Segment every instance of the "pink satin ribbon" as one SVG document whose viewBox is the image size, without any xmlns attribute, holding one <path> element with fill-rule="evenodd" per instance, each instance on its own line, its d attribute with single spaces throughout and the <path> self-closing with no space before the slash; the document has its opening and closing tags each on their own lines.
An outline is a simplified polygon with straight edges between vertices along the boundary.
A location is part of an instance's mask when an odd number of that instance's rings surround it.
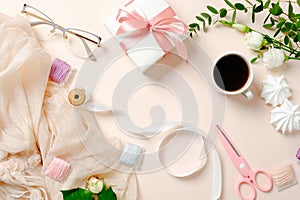
<svg viewBox="0 0 300 200">
<path fill-rule="evenodd" d="M 174 44 L 177 52 L 183 59 L 187 61 L 188 57 L 186 48 L 182 40 L 179 35 L 186 33 L 188 28 L 187 25 L 175 17 L 176 15 L 173 10 L 169 7 L 164 10 L 152 19 L 148 20 L 143 11 L 135 9 L 128 5 L 134 1 L 130 1 L 125 7 L 119 10 L 116 20 L 121 24 L 117 32 L 117 36 L 126 33 L 128 34 L 120 41 L 120 44 L 126 51 L 131 48 L 139 41 L 143 38 L 150 32 L 164 52 L 170 52 L 174 48 Z"/>
</svg>

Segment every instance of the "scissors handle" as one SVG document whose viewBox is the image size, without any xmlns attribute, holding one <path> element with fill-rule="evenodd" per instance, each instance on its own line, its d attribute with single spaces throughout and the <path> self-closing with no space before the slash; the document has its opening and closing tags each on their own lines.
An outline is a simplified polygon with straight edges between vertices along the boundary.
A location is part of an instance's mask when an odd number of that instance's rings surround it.
<svg viewBox="0 0 300 200">
<path fill-rule="evenodd" d="M 255 188 L 259 189 L 259 190 L 264 192 L 268 192 L 272 189 L 273 183 L 272 185 L 272 180 L 271 175 L 266 172 L 262 170 L 250 170 L 249 175 L 248 177 L 242 177 L 240 181 L 237 182 L 237 184 L 236 189 L 239 196 L 242 200 L 254 200 L 256 197 L 256 192 Z M 251 191 L 250 195 L 246 196 L 241 192 L 241 185 L 243 185 L 244 184 L 249 185 L 251 190 Z M 263 186 L 257 183 L 256 178 L 258 174 L 261 174 L 265 176 L 266 178 L 267 184 L 266 182 Z"/>
<path fill-rule="evenodd" d="M 262 170 L 252 170 L 250 174 L 250 178 L 255 187 L 261 191 L 265 192 L 269 192 L 272 188 L 273 184 L 272 182 L 272 178 L 270 174 Z M 266 183 L 263 185 L 258 184 L 258 181 L 257 183 L 256 178 L 258 174 L 261 174 L 265 176 L 267 183 Z"/>
<path fill-rule="evenodd" d="M 242 177 L 241 180 L 238 181 L 236 185 L 236 191 L 239 196 L 242 200 L 254 200 L 256 197 L 256 191 L 254 186 L 255 185 L 251 183 L 250 179 Z M 241 191 L 241 187 L 243 184 L 248 185 L 250 187 L 251 191 L 249 195 L 245 196 Z"/>
</svg>

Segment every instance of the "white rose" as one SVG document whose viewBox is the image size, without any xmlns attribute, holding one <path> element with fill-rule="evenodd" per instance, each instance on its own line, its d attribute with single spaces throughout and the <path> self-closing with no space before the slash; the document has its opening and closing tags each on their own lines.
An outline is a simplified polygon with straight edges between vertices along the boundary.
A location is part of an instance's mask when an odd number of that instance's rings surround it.
<svg viewBox="0 0 300 200">
<path fill-rule="evenodd" d="M 261 34 L 257 32 L 253 31 L 248 33 L 247 33 L 244 40 L 245 40 L 246 43 L 250 48 L 254 50 L 258 50 L 262 47 L 263 43 L 263 39 L 264 39 L 262 34 Z"/>
<path fill-rule="evenodd" d="M 283 50 L 274 48 L 270 48 L 268 51 L 263 54 L 263 61 L 266 67 L 269 69 L 282 65 L 285 60 L 285 55 Z"/>
<path fill-rule="evenodd" d="M 95 177 L 90 177 L 88 181 L 87 182 L 87 187 L 92 193 L 97 194 L 101 192 L 103 188 L 104 185 L 103 180 L 101 180 Z"/>
</svg>

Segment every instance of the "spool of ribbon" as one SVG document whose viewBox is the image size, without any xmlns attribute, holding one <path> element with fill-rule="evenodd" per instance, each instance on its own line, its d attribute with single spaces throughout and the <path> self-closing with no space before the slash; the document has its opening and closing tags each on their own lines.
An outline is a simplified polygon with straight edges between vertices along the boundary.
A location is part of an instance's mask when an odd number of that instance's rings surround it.
<svg viewBox="0 0 300 200">
<path fill-rule="evenodd" d="M 49 78 L 59 84 L 63 84 L 67 81 L 70 76 L 72 71 L 71 70 L 71 66 L 69 64 L 64 61 L 57 58 L 53 61 L 50 71 Z"/>
<path fill-rule="evenodd" d="M 120 27 L 118 28 L 117 35 L 120 35 L 126 33 L 127 35 L 121 39 L 120 44 L 123 49 L 127 51 L 135 45 L 139 41 L 144 38 L 147 34 L 151 33 L 156 41 L 165 53 L 172 51 L 171 50 L 175 47 L 179 55 L 187 62 L 188 58 L 187 51 L 183 41 L 179 36 L 187 32 L 188 26 L 176 17 L 176 13 L 169 7 L 164 10 L 152 19 L 148 19 L 143 11 L 139 9 L 128 6 L 134 1 L 130 1 L 124 8 L 119 9 L 116 19 L 120 24 Z"/>
<path fill-rule="evenodd" d="M 62 159 L 55 157 L 51 162 L 46 169 L 45 174 L 46 175 L 56 180 L 61 181 L 62 181 L 69 175 L 71 167 L 70 163 Z"/>
<path fill-rule="evenodd" d="M 130 143 L 126 143 L 123 150 L 121 155 L 120 158 L 120 162 L 126 165 L 133 167 L 137 167 L 141 162 L 143 158 L 145 149 L 140 146 L 139 146 L 135 144 Z"/>
</svg>

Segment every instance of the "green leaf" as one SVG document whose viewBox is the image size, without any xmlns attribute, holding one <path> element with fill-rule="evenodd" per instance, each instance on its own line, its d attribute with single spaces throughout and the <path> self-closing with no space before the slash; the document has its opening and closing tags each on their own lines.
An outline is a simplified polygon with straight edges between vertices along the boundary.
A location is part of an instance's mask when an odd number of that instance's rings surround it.
<svg viewBox="0 0 300 200">
<path fill-rule="evenodd" d="M 232 8 L 235 8 L 232 3 L 228 0 L 224 0 L 227 5 Z"/>
<path fill-rule="evenodd" d="M 284 44 L 287 45 L 289 44 L 289 38 L 290 37 L 286 36 L 284 38 Z"/>
<path fill-rule="evenodd" d="M 252 9 L 252 23 L 255 23 L 255 11 L 256 5 L 254 5 Z"/>
<path fill-rule="evenodd" d="M 300 33 L 297 34 L 298 41 L 300 41 Z"/>
<path fill-rule="evenodd" d="M 202 24 L 203 30 L 205 33 L 206 31 L 206 25 L 205 20 Z"/>
<path fill-rule="evenodd" d="M 204 22 L 205 21 L 202 17 L 198 16 L 196 16 L 196 19 L 200 21 L 200 22 Z"/>
<path fill-rule="evenodd" d="M 273 24 L 269 23 L 271 24 L 264 24 L 263 26 L 264 28 L 269 29 L 273 27 L 275 25 Z"/>
<path fill-rule="evenodd" d="M 255 63 L 257 61 L 258 57 L 254 57 L 256 58 L 251 59 L 251 63 Z"/>
<path fill-rule="evenodd" d="M 67 190 L 63 190 L 61 191 L 63 195 L 63 199 L 66 200 L 75 200 L 73 199 L 80 200 L 93 200 L 94 198 L 92 193 L 88 190 L 80 188 L 76 188 L 76 189 Z"/>
<path fill-rule="evenodd" d="M 282 7 L 281 9 L 280 5 L 278 1 L 275 5 L 275 3 L 272 3 L 272 7 L 269 11 L 270 13 L 276 16 L 278 16 L 282 14 L 283 12 Z"/>
<path fill-rule="evenodd" d="M 201 13 L 202 16 L 206 18 L 212 17 L 207 13 Z"/>
<path fill-rule="evenodd" d="M 240 3 L 237 3 L 233 6 L 237 9 L 240 10 L 244 10 L 245 8 L 245 6 L 244 5 Z"/>
<path fill-rule="evenodd" d="M 263 23 L 263 24 L 267 24 L 266 23 L 268 20 L 271 14 L 270 12 L 265 19 Z M 270 22 L 273 24 L 274 24 L 272 21 Z"/>
<path fill-rule="evenodd" d="M 260 6 L 257 6 L 254 10 L 255 13 L 259 13 L 259 12 L 263 11 L 263 5 L 258 5 Z"/>
<path fill-rule="evenodd" d="M 293 24 L 290 22 L 286 22 L 285 25 L 285 26 L 289 31 L 291 29 Z"/>
<path fill-rule="evenodd" d="M 281 32 L 286 33 L 290 30 L 289 29 L 285 27 L 284 26 L 281 30 Z"/>
<path fill-rule="evenodd" d="M 188 27 L 193 28 L 195 28 L 199 25 L 196 23 L 192 23 L 188 25 L 190 26 Z"/>
<path fill-rule="evenodd" d="M 263 8 L 266 9 L 268 8 L 271 2 L 271 0 L 267 0 L 264 5 Z"/>
<path fill-rule="evenodd" d="M 270 16 L 271 23 L 274 24 L 279 21 L 277 21 L 277 20 L 271 17 Z"/>
<path fill-rule="evenodd" d="M 235 9 L 232 15 L 232 23 L 235 23 L 236 17 L 236 15 L 237 13 Z"/>
<path fill-rule="evenodd" d="M 209 5 L 207 7 L 208 10 L 215 14 L 218 14 L 218 11 L 213 7 Z"/>
<path fill-rule="evenodd" d="M 98 200 L 117 200 L 117 196 L 116 195 L 112 189 L 111 185 L 108 189 L 101 192 L 98 197 Z"/>
<path fill-rule="evenodd" d="M 300 19 L 300 14 L 295 14 L 293 18 L 293 19 L 297 20 L 295 19 Z"/>
<path fill-rule="evenodd" d="M 208 24 L 211 25 L 212 21 L 212 17 L 210 15 L 208 18 Z"/>
<path fill-rule="evenodd" d="M 285 24 L 285 20 L 280 22 L 279 22 L 276 27 L 276 28 L 280 28 Z"/>
<path fill-rule="evenodd" d="M 276 29 L 278 30 L 274 33 L 274 37 L 275 37 L 280 33 L 281 29 L 280 27 L 279 29 Z"/>
<path fill-rule="evenodd" d="M 298 35 L 294 32 L 292 31 L 291 32 L 290 31 L 288 35 L 290 38 L 294 38 Z"/>
<path fill-rule="evenodd" d="M 297 25 L 293 24 L 292 25 L 291 29 L 294 31 L 298 31 L 298 29 Z"/>
<path fill-rule="evenodd" d="M 296 36 L 293 40 L 296 44 L 299 40 L 298 41 L 298 36 Z"/>
<path fill-rule="evenodd" d="M 293 7 L 291 1 L 289 1 L 288 12 L 288 17 L 291 18 L 294 16 L 293 9 Z"/>
<path fill-rule="evenodd" d="M 225 17 L 227 14 L 227 10 L 225 8 L 221 8 L 223 9 L 220 9 L 219 13 L 221 18 Z"/>
<path fill-rule="evenodd" d="M 286 21 L 286 19 L 282 17 L 277 18 L 279 19 L 279 22 Z"/>
<path fill-rule="evenodd" d="M 296 25 L 299 29 L 300 27 L 300 21 L 299 19 Z"/>
<path fill-rule="evenodd" d="M 300 5 L 300 0 L 297 0 L 297 3 L 299 7 Z"/>
</svg>

